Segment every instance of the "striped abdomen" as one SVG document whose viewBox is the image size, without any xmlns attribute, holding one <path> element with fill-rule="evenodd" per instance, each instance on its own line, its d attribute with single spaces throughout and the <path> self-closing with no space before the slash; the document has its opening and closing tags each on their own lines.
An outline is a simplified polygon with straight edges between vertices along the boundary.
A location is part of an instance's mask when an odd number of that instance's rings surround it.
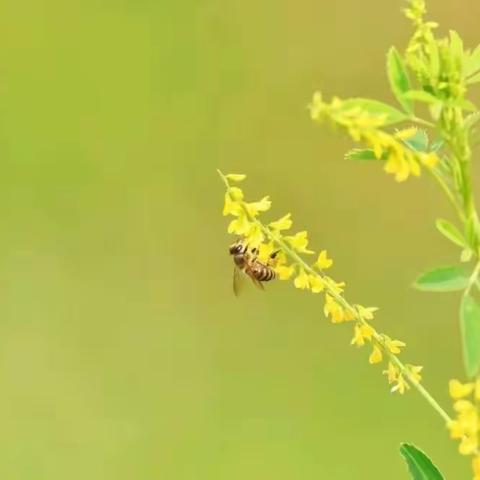
<svg viewBox="0 0 480 480">
<path fill-rule="evenodd" d="M 265 282 L 273 280 L 276 276 L 275 271 L 270 267 L 263 264 L 259 262 L 255 262 L 251 269 L 253 275 L 258 281 Z"/>
</svg>

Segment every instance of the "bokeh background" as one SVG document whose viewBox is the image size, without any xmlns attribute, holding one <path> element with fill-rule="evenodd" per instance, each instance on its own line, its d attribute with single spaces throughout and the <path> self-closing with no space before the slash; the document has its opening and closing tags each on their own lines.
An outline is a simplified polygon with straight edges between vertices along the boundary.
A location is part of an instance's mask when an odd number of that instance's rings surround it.
<svg viewBox="0 0 480 480">
<path fill-rule="evenodd" d="M 323 317 L 320 299 L 284 283 L 271 285 L 265 295 L 250 287 L 239 300 L 231 292 L 232 265 L 226 249 L 230 242 L 222 212 L 223 187 L 214 169 L 247 173 L 245 188 L 252 199 L 269 193 L 274 201 L 274 217 L 293 211 L 297 229 L 309 229 L 314 248 L 326 248 L 335 259 L 334 277 L 346 280 L 351 301 L 382 307 L 376 324 L 384 331 L 408 343 L 407 360 L 425 365 L 425 385 L 447 406 L 447 379 L 462 375 L 457 318 L 458 296 L 420 294 L 408 286 L 420 270 L 455 260 L 456 250 L 435 234 L 434 217 L 451 215 L 448 205 L 427 177 L 398 185 L 375 164 L 349 163 L 341 159 L 350 142 L 311 123 L 306 108 L 313 91 L 319 87 L 328 96 L 373 96 L 391 102 L 384 71 L 385 52 L 392 43 L 402 49 L 411 30 L 401 14 L 402 0 L 277 1 L 229 0 L 178 1 L 168 0 L 1 0 L 0 15 L 0 477 L 7 479 L 85 480 L 152 479 L 180 480 L 407 479 L 398 448 L 400 441 L 412 441 L 428 451 L 449 478 L 469 478 L 469 464 L 459 456 L 440 419 L 415 392 L 403 398 L 390 395 L 380 369 L 367 365 L 368 351 L 350 348 L 351 329 L 329 324 Z M 474 0 L 429 0 L 431 15 L 446 28 L 457 28 L 471 47 L 478 43 L 479 3 Z"/>
</svg>

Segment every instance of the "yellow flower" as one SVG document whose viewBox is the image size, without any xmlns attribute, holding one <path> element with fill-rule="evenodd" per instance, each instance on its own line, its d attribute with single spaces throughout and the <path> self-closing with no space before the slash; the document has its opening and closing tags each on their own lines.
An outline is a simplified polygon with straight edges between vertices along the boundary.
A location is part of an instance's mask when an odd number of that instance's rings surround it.
<svg viewBox="0 0 480 480">
<path fill-rule="evenodd" d="M 228 174 L 224 177 L 233 182 L 238 182 L 243 181 L 246 177 L 246 175 L 244 174 Z"/>
<path fill-rule="evenodd" d="M 373 313 L 377 311 L 379 309 L 376 307 L 365 307 L 361 305 L 357 304 L 355 306 L 357 310 L 360 317 L 365 320 L 372 320 L 374 316 Z"/>
<path fill-rule="evenodd" d="M 274 268 L 274 269 L 277 274 L 279 279 L 282 280 L 288 280 L 293 274 L 295 270 L 293 266 L 279 265 Z"/>
<path fill-rule="evenodd" d="M 462 400 L 458 400 L 455 402 L 453 407 L 456 412 L 461 413 L 470 412 L 474 411 L 475 407 L 474 407 L 473 403 L 467 400 L 461 399 Z"/>
<path fill-rule="evenodd" d="M 235 201 L 242 201 L 244 197 L 243 192 L 240 188 L 236 187 L 230 187 L 228 191 L 232 200 Z"/>
<path fill-rule="evenodd" d="M 257 256 L 260 261 L 264 263 L 268 263 L 270 261 L 270 257 L 273 253 L 275 251 L 275 247 L 273 243 L 269 242 L 270 243 L 262 243 L 258 245 L 258 252 Z"/>
<path fill-rule="evenodd" d="M 243 211 L 242 206 L 236 201 L 232 201 L 229 193 L 225 193 L 225 201 L 224 205 L 223 214 L 225 216 L 230 215 L 239 216 Z"/>
<path fill-rule="evenodd" d="M 242 213 L 235 219 L 231 221 L 228 227 L 228 233 L 234 233 L 238 235 L 243 235 L 245 236 L 249 234 L 251 227 L 251 225 L 246 215 Z"/>
<path fill-rule="evenodd" d="M 476 437 L 474 437 L 464 436 L 461 440 L 460 444 L 459 445 L 459 454 L 467 456 L 476 453 L 478 445 L 478 441 L 477 441 Z"/>
<path fill-rule="evenodd" d="M 372 364 L 376 364 L 381 362 L 383 357 L 381 349 L 376 345 L 374 345 L 373 350 L 369 358 L 369 363 Z"/>
<path fill-rule="evenodd" d="M 297 277 L 295 278 L 294 283 L 295 287 L 301 289 L 306 289 L 310 288 L 309 277 L 303 269 L 301 269 Z"/>
<path fill-rule="evenodd" d="M 398 340 L 391 340 L 390 338 L 386 337 L 386 342 L 385 340 L 386 345 L 390 352 L 394 354 L 398 354 L 401 352 L 401 348 L 405 347 L 407 345 L 403 342 Z"/>
<path fill-rule="evenodd" d="M 472 459 L 472 467 L 474 475 L 474 480 L 480 480 L 480 455 L 478 455 Z"/>
<path fill-rule="evenodd" d="M 294 249 L 300 253 L 313 254 L 314 252 L 306 248 L 308 244 L 307 231 L 302 231 L 292 236 L 286 236 L 285 238 Z"/>
<path fill-rule="evenodd" d="M 323 277 L 328 283 L 328 285 L 333 292 L 337 294 L 341 294 L 343 291 L 345 286 L 345 282 L 337 282 L 327 276 Z"/>
<path fill-rule="evenodd" d="M 449 392 L 450 396 L 454 399 L 459 399 L 467 396 L 471 394 L 475 386 L 473 383 L 469 383 L 463 384 L 459 381 L 455 379 L 451 379 L 449 383 Z"/>
<path fill-rule="evenodd" d="M 245 203 L 245 207 L 250 215 L 253 217 L 257 216 L 259 212 L 261 212 L 268 211 L 271 207 L 272 202 L 269 200 L 269 196 L 266 196 L 257 202 Z"/>
<path fill-rule="evenodd" d="M 399 369 L 393 363 L 389 362 L 387 370 L 383 371 L 383 374 L 386 375 L 388 380 L 389 384 L 395 383 L 397 379 L 399 374 Z"/>
<path fill-rule="evenodd" d="M 423 366 L 416 366 L 407 364 L 406 367 L 409 370 L 411 377 L 412 380 L 417 383 L 420 383 L 422 378 L 421 375 L 421 371 L 423 370 Z"/>
<path fill-rule="evenodd" d="M 358 324 L 356 324 L 354 330 L 354 336 L 351 341 L 351 345 L 363 346 L 365 343 L 365 338 L 362 333 L 361 326 Z"/>
<path fill-rule="evenodd" d="M 311 287 L 312 292 L 314 293 L 318 293 L 322 292 L 325 288 L 325 285 L 323 281 L 319 276 L 315 275 L 309 275 L 309 279 Z"/>
<path fill-rule="evenodd" d="M 260 228 L 257 224 L 251 224 L 250 229 L 247 234 L 246 237 L 246 242 L 251 249 L 256 248 L 258 248 L 261 243 L 262 243 L 264 239 L 264 235 Z"/>
<path fill-rule="evenodd" d="M 327 269 L 331 267 L 333 263 L 333 260 L 332 260 L 327 257 L 327 253 L 326 250 L 322 250 L 319 255 L 317 260 L 315 264 L 320 270 Z"/>
<path fill-rule="evenodd" d="M 328 294 L 325 294 L 325 298 L 324 313 L 327 318 L 331 316 L 332 323 L 340 323 L 345 320 L 345 316 L 343 308 Z"/>
<path fill-rule="evenodd" d="M 396 384 L 392 387 L 391 391 L 392 393 L 397 392 L 401 394 L 404 394 L 406 390 L 408 390 L 410 387 L 406 381 L 405 380 L 402 374 L 399 374 L 396 380 Z"/>
<path fill-rule="evenodd" d="M 270 223 L 269 226 L 272 230 L 279 231 L 286 230 L 290 229 L 292 225 L 291 215 L 289 212 L 288 214 L 284 216 L 278 220 Z"/>
</svg>

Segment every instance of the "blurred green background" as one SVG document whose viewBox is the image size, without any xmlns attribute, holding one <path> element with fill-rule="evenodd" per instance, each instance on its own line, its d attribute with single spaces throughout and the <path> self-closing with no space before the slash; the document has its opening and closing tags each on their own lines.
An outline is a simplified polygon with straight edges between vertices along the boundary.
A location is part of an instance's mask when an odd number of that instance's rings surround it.
<svg viewBox="0 0 480 480">
<path fill-rule="evenodd" d="M 448 407 L 447 379 L 462 375 L 456 295 L 435 296 L 412 291 L 410 282 L 421 269 L 453 261 L 456 250 L 440 238 L 433 226 L 435 215 L 450 216 L 449 206 L 427 177 L 398 185 L 376 165 L 341 161 L 350 142 L 310 122 L 306 107 L 315 88 L 327 94 L 373 96 L 390 102 L 384 70 L 385 52 L 392 43 L 403 48 L 411 30 L 401 14 L 402 0 L 279 1 L 225 0 L 184 1 L 122 0 L 1 0 L 0 13 L 0 478 L 16 480 L 153 479 L 191 480 L 338 479 L 407 479 L 397 448 L 401 441 L 412 441 L 428 451 L 449 478 L 469 478 L 469 464 L 459 456 L 440 419 L 415 392 L 401 398 L 390 394 L 380 369 L 367 365 L 368 351 L 350 348 L 351 328 L 329 324 L 323 317 L 321 300 L 284 283 L 271 285 L 265 295 L 250 287 L 239 300 L 232 295 L 227 220 L 221 217 L 223 187 L 214 169 L 247 173 L 245 188 L 251 199 L 270 193 L 275 217 L 292 210 L 296 228 L 309 230 L 313 247 L 326 248 L 335 260 L 333 276 L 346 280 L 351 301 L 382 307 L 376 321 L 380 329 L 407 342 L 406 360 L 425 365 L 425 385 Z M 471 47 L 478 43 L 478 1 L 430 0 L 430 13 L 445 28 L 457 28 Z"/>
</svg>

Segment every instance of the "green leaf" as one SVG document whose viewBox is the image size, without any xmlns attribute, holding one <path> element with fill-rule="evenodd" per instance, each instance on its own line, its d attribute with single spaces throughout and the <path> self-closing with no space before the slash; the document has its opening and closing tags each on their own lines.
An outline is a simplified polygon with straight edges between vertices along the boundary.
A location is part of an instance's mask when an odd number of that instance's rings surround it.
<svg viewBox="0 0 480 480">
<path fill-rule="evenodd" d="M 467 77 L 473 74 L 479 70 L 480 68 L 480 45 L 478 45 L 472 53 L 470 53 L 466 59 L 465 64 L 465 76 Z"/>
<path fill-rule="evenodd" d="M 345 155 L 345 159 L 352 160 L 378 160 L 375 156 L 375 155 L 372 149 L 356 149 L 356 148 L 348 151 Z"/>
<path fill-rule="evenodd" d="M 464 290 L 468 285 L 469 279 L 469 275 L 462 266 L 451 266 L 447 267 L 442 267 L 428 271 L 420 275 L 412 285 L 417 289 L 422 291 L 439 292 L 448 292 Z"/>
<path fill-rule="evenodd" d="M 387 71 L 391 89 L 397 100 L 407 113 L 413 114 L 414 105 L 412 99 L 407 98 L 403 95 L 410 90 L 410 82 L 404 62 L 401 56 L 395 47 L 391 47 L 387 55 Z"/>
<path fill-rule="evenodd" d="M 471 378 L 477 375 L 480 370 L 480 307 L 470 294 L 465 294 L 462 299 L 460 311 L 461 329 L 463 345 L 463 351 L 465 370 L 468 377 Z"/>
<path fill-rule="evenodd" d="M 407 464 L 410 475 L 412 480 L 444 480 L 443 476 L 438 469 L 424 452 L 420 450 L 412 444 L 402 443 L 400 448 L 400 452 Z"/>
<path fill-rule="evenodd" d="M 458 229 L 452 224 L 446 220 L 440 218 L 436 220 L 436 227 L 442 235 L 443 235 L 453 243 L 461 247 L 466 247 L 466 241 L 464 237 Z"/>
<path fill-rule="evenodd" d="M 399 110 L 389 105 L 379 101 L 369 99 L 357 98 L 353 98 L 343 101 L 343 108 L 348 110 L 355 108 L 359 108 L 373 115 L 380 116 L 385 116 L 385 121 L 384 125 L 390 125 L 404 121 L 408 119 L 407 115 Z"/>
<path fill-rule="evenodd" d="M 422 102 L 431 104 L 438 103 L 440 100 L 432 94 L 423 90 L 409 90 L 409 91 L 405 93 L 405 97 L 414 100 Z"/>
<path fill-rule="evenodd" d="M 466 83 L 469 84 L 473 84 L 479 82 L 480 82 L 480 72 L 478 72 L 478 73 L 467 79 Z"/>
<path fill-rule="evenodd" d="M 403 140 L 402 139 L 403 143 L 413 150 L 420 152 L 428 152 L 428 137 L 427 133 L 423 130 L 418 129 L 413 136 L 407 139 Z"/>
</svg>

